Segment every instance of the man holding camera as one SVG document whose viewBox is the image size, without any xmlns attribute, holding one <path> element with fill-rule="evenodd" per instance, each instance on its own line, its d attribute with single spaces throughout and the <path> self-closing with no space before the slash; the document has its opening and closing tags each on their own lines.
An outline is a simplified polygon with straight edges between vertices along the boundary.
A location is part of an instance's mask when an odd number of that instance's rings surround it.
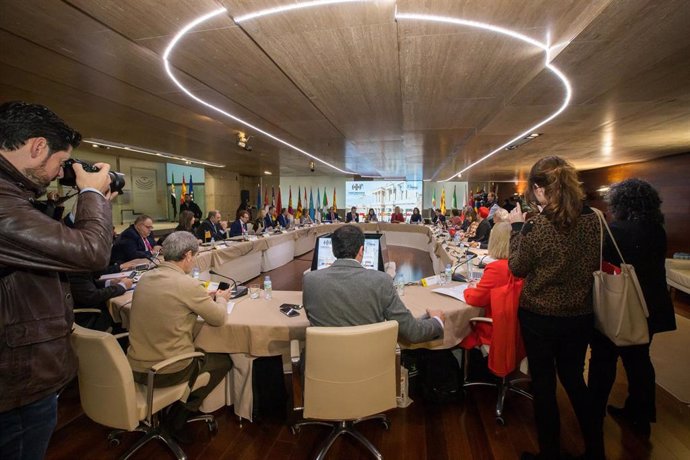
<svg viewBox="0 0 690 460">
<path fill-rule="evenodd" d="M 36 209 L 35 203 L 52 180 L 63 177 L 63 166 L 82 136 L 44 106 L 19 102 L 9 102 L 0 105 L 0 278 L 2 285 L 2 296 L 0 302 L 0 438 L 0 459 L 42 459 L 57 419 L 57 394 L 76 374 L 77 362 L 70 345 L 70 336 L 73 319 L 73 302 L 65 272 L 90 271 L 104 268 L 108 263 L 112 241 L 109 164 L 96 164 L 100 171 L 87 174 L 78 162 L 73 165 L 79 195 L 74 229 Z"/>
</svg>

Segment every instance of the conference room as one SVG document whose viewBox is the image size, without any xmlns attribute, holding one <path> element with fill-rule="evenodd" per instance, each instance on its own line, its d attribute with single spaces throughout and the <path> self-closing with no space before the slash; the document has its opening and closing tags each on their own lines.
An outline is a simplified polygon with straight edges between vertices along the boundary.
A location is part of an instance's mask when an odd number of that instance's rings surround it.
<svg viewBox="0 0 690 460">
<path fill-rule="evenodd" d="M 690 344 L 689 186 L 690 142 L 689 3 L 679 0 L 474 1 L 362 0 L 40 1 L 0 1 L 0 105 L 0 187 L 3 191 L 0 270 L 9 293 L 0 306 L 0 365 L 4 398 L 0 398 L 0 426 L 16 428 L 18 414 L 48 400 L 50 412 L 41 428 L 0 432 L 0 458 L 328 458 L 578 458 L 690 458 L 690 366 L 681 359 Z M 648 318 L 642 319 L 645 338 L 624 344 L 607 335 L 597 308 L 595 272 L 633 269 Z M 577 355 L 561 367 L 558 340 L 533 334 L 543 316 L 551 333 L 574 317 L 583 320 Z M 51 132 L 27 125 L 47 116 L 35 103 L 62 119 L 70 134 L 54 144 Z M 165 348 L 176 340 L 154 336 L 173 327 L 174 301 L 188 306 L 178 327 L 177 354 Z M 572 190 L 571 222 L 553 209 Z M 583 412 L 575 394 L 600 397 L 591 414 Z M 195 371 L 171 385 L 157 379 L 183 369 Z M 503 313 L 496 299 L 509 286 L 515 294 Z M 373 320 L 357 309 L 370 303 L 385 310 Z M 614 235 L 610 238 L 593 209 L 601 210 Z M 219 355 L 231 369 L 207 369 Z M 538 349 L 555 353 L 548 371 Z M 85 285 L 104 295 L 83 300 Z M 565 314 L 556 304 L 583 301 Z M 553 270 L 550 286 L 535 279 Z M 500 266 L 502 281 L 486 290 Z M 557 292 L 543 306 L 539 292 Z M 51 313 L 30 313 L 42 301 Z M 18 441 L 35 449 L 12 451 Z M 646 413 L 634 404 L 645 397 Z M 329 305 L 340 313 L 321 313 Z"/>
</svg>

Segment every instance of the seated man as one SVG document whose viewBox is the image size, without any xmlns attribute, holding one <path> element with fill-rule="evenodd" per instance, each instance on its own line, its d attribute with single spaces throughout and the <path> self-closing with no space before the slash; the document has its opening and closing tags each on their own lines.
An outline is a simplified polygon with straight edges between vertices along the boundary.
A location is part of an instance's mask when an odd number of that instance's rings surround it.
<svg viewBox="0 0 690 460">
<path fill-rule="evenodd" d="M 340 218 L 336 211 L 334 207 L 330 207 L 328 213 L 326 213 L 324 220 L 332 222 L 336 222 L 340 220 Z"/>
<path fill-rule="evenodd" d="M 134 259 L 148 259 L 153 257 L 153 252 L 159 249 L 156 244 L 152 234 L 154 228 L 152 219 L 147 215 L 141 214 L 135 219 L 134 223 L 124 230 L 120 236 L 115 242 L 112 249 L 111 263 L 121 264 Z"/>
<path fill-rule="evenodd" d="M 281 210 L 281 214 L 279 215 L 277 219 L 278 225 L 279 225 L 283 228 L 288 228 L 290 225 L 290 221 L 289 217 L 288 210 L 287 208 L 282 208 Z"/>
<path fill-rule="evenodd" d="M 203 242 L 218 241 L 223 241 L 226 237 L 226 231 L 221 220 L 221 213 L 217 210 L 213 210 L 209 212 L 207 219 L 202 222 L 196 232 L 196 237 Z"/>
<path fill-rule="evenodd" d="M 199 315 L 211 326 L 222 326 L 225 322 L 230 290 L 216 291 L 214 300 L 199 282 L 188 275 L 194 266 L 199 244 L 195 236 L 185 231 L 178 231 L 169 235 L 164 242 L 162 251 L 165 259 L 157 269 L 146 273 L 140 280 L 133 297 L 130 321 L 130 344 L 127 355 L 136 382 L 146 384 L 148 371 L 154 364 L 175 356 L 195 351 L 193 333 Z M 192 387 L 198 374 L 210 372 L 210 381 L 207 385 L 191 393 L 186 403 L 175 406 L 168 418 L 171 434 L 182 442 L 189 441 L 185 437 L 184 425 L 191 411 L 197 411 L 203 400 L 222 380 L 232 367 L 232 361 L 227 353 L 206 353 L 203 359 L 176 363 L 164 369 L 155 377 L 154 386 L 164 387 L 186 382 Z"/>
<path fill-rule="evenodd" d="M 268 231 L 273 229 L 277 224 L 275 220 L 274 219 L 275 208 L 274 206 L 270 206 L 266 215 L 264 218 L 264 231 Z"/>
<path fill-rule="evenodd" d="M 237 220 L 233 222 L 230 228 L 230 237 L 240 236 L 248 234 L 247 227 L 247 223 L 250 218 L 249 212 L 245 210 L 238 212 L 238 216 Z"/>
<path fill-rule="evenodd" d="M 364 245 L 364 234 L 358 226 L 349 225 L 338 228 L 332 235 L 332 252 L 337 259 L 329 268 L 305 273 L 303 281 L 303 304 L 311 324 L 315 326 L 351 326 L 375 323 L 387 320 L 396 320 L 399 324 L 399 337 L 411 343 L 424 342 L 444 336 L 443 323 L 445 316 L 443 312 L 428 310 L 429 318 L 415 319 L 397 295 L 391 277 L 383 272 L 366 269 L 361 265 Z"/>
<path fill-rule="evenodd" d="M 351 221 L 358 222 L 359 222 L 359 215 L 357 212 L 357 208 L 353 206 L 351 209 L 351 211 L 346 214 L 346 223 L 353 222 Z"/>
<path fill-rule="evenodd" d="M 75 309 L 82 308 L 95 308 L 101 310 L 102 313 L 98 316 L 86 315 L 75 315 L 75 322 L 80 325 L 88 328 L 103 331 L 108 330 L 113 324 L 112 318 L 107 307 L 107 301 L 112 298 L 122 295 L 133 286 L 133 280 L 125 276 L 106 280 L 99 280 L 100 273 L 84 272 L 78 272 L 74 273 L 68 273 L 67 277 L 70 284 Z M 128 265 L 123 265 L 123 269 L 127 269 Z"/>
</svg>

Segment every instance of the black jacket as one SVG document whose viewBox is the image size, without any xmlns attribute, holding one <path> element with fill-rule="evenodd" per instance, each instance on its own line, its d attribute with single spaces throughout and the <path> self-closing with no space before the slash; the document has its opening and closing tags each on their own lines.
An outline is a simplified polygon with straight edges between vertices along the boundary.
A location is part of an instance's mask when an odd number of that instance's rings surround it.
<svg viewBox="0 0 690 460">
<path fill-rule="evenodd" d="M 662 225 L 631 220 L 629 221 L 614 221 L 609 225 L 620 250 L 626 263 L 633 265 L 645 298 L 650 315 L 648 321 L 650 334 L 660 332 L 668 331 L 676 329 L 675 315 L 672 301 L 669 294 L 666 283 L 665 260 L 667 245 L 666 233 Z M 620 265 L 621 261 L 607 233 L 606 243 L 604 249 L 604 259 L 616 265 Z"/>
<path fill-rule="evenodd" d="M 196 231 L 196 237 L 204 242 L 209 242 L 213 239 L 215 241 L 223 241 L 226 237 L 226 232 L 221 227 L 220 223 L 214 225 L 207 219 L 202 222 L 199 227 Z"/>
<path fill-rule="evenodd" d="M 115 242 L 112 249 L 111 263 L 121 264 L 125 262 L 140 258 L 147 259 L 153 255 L 147 248 L 141 236 L 137 231 L 133 224 L 126 228 Z M 147 238 L 152 248 L 157 244 L 152 234 Z"/>
</svg>

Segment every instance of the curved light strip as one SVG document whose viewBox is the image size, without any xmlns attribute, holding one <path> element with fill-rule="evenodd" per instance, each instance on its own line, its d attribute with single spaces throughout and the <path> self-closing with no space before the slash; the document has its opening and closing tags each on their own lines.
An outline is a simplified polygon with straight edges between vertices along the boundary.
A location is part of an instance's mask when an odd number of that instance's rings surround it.
<svg viewBox="0 0 690 460">
<path fill-rule="evenodd" d="M 350 175 L 355 173 L 344 170 L 274 135 L 230 113 L 211 104 L 196 96 L 181 83 L 173 74 L 169 60 L 170 55 L 177 44 L 189 31 L 198 25 L 220 14 L 227 12 L 226 8 L 220 8 L 198 18 L 188 24 L 177 33 L 166 49 L 163 55 L 164 66 L 166 72 L 172 81 L 186 94 L 191 98 L 203 105 L 256 131 L 278 142 L 311 158 L 342 173 Z"/>
<path fill-rule="evenodd" d="M 537 47 L 545 52 L 545 67 L 557 76 L 565 87 L 565 96 L 562 104 L 553 114 L 526 130 L 520 134 L 448 178 L 441 181 L 448 181 L 477 165 L 514 142 L 533 132 L 562 113 L 569 104 L 572 96 L 572 91 L 570 83 L 563 73 L 549 62 L 550 49 L 549 45 L 509 29 L 480 22 L 442 16 L 407 13 L 398 13 L 396 5 L 395 14 L 395 19 L 409 19 L 452 24 L 476 28 L 506 35 Z M 258 132 L 278 142 L 344 174 L 355 174 L 352 172 L 341 169 L 278 137 L 197 97 L 177 80 L 172 72 L 168 58 L 180 39 L 196 26 L 220 14 L 228 12 L 226 8 L 220 8 L 198 18 L 188 24 L 177 33 L 164 52 L 163 59 L 166 72 L 173 82 L 187 95 L 201 104 Z M 234 18 L 235 23 L 279 13 L 311 7 L 340 3 L 362 2 L 371 0 L 315 0 L 287 5 L 258 11 Z"/>
<path fill-rule="evenodd" d="M 561 71 L 549 63 L 549 55 L 550 47 L 546 44 L 514 31 L 485 23 L 455 18 L 441 16 L 417 14 L 399 13 L 396 11 L 395 15 L 396 19 L 410 19 L 445 23 L 477 28 L 506 35 L 537 47 L 541 49 L 545 52 L 546 68 L 555 74 L 561 81 L 565 90 L 565 96 L 561 105 L 556 111 L 546 118 L 518 135 L 507 142 L 466 167 L 460 171 L 441 181 L 443 182 L 448 181 L 458 176 L 502 150 L 514 142 L 533 132 L 562 113 L 569 104 L 572 96 L 572 89 L 569 81 Z"/>
<path fill-rule="evenodd" d="M 370 0 L 316 0 L 298 3 L 262 10 L 233 18 L 237 24 L 244 21 L 274 14 L 300 9 L 318 6 L 341 3 L 372 1 Z"/>
</svg>

